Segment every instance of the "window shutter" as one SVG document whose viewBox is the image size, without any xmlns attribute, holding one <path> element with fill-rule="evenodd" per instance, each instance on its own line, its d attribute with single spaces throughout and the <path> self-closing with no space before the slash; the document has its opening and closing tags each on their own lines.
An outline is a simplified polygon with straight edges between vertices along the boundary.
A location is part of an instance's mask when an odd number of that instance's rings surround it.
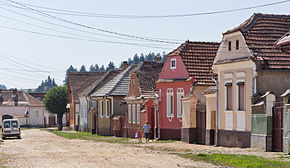
<svg viewBox="0 0 290 168">
<path fill-rule="evenodd" d="M 244 85 L 238 85 L 239 89 L 239 110 L 245 110 L 245 104 L 244 106 L 245 103 L 245 99 L 244 101 L 245 97 L 244 93 L 245 95 L 244 90 Z"/>
<path fill-rule="evenodd" d="M 227 89 L 227 110 L 232 110 L 232 86 L 228 86 L 226 87 Z"/>
</svg>

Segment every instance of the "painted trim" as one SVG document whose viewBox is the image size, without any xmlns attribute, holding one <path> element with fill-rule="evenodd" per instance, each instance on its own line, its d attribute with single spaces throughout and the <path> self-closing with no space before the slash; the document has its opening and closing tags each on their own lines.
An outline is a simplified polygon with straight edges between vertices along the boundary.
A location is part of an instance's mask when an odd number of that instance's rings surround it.
<svg viewBox="0 0 290 168">
<path fill-rule="evenodd" d="M 132 119 L 132 113 L 131 110 L 132 112 L 131 104 L 128 104 L 128 123 L 131 123 Z"/>
<path fill-rule="evenodd" d="M 225 98 L 224 103 L 225 101 L 224 107 L 224 111 L 231 111 L 233 110 L 228 110 L 227 107 L 227 86 L 225 86 L 226 83 L 231 83 L 232 84 L 232 80 L 225 80 L 224 82 L 224 95 L 225 93 L 224 98 Z M 232 101 L 232 107 L 233 105 L 233 100 Z M 233 90 L 233 86 L 232 85 L 232 90 Z M 234 97 L 232 96 L 232 99 Z M 233 93 L 232 91 L 232 93 L 233 96 Z"/>
<path fill-rule="evenodd" d="M 133 113 L 132 118 L 133 121 L 131 122 L 136 123 L 136 104 L 132 104 L 132 115 Z"/>
<path fill-rule="evenodd" d="M 103 102 L 103 100 L 99 100 L 100 102 L 100 118 L 103 118 L 104 116 Z"/>
<path fill-rule="evenodd" d="M 176 58 L 172 58 L 171 60 L 170 58 L 170 69 L 176 69 L 177 65 L 177 63 Z M 175 61 L 175 67 L 172 67 L 172 62 Z"/>
<path fill-rule="evenodd" d="M 223 74 L 225 79 L 232 79 L 233 77 L 233 73 L 225 73 Z"/>
<path fill-rule="evenodd" d="M 109 118 L 110 115 L 108 109 L 108 102 L 111 100 L 107 99 L 109 100 L 105 100 L 105 107 L 106 111 L 105 109 L 106 113 L 105 115 L 107 119 L 108 118 Z"/>
<path fill-rule="evenodd" d="M 239 108 L 239 86 L 237 84 L 240 82 L 244 82 L 245 84 L 245 79 L 237 79 L 236 82 L 236 86 L 235 84 L 236 90 L 236 102 L 235 100 L 236 104 L 236 109 L 235 107 L 236 111 L 241 111 Z M 244 110 L 242 111 L 245 111 L 246 105 L 246 98 L 245 100 L 246 94 L 246 86 L 244 83 Z"/>
<path fill-rule="evenodd" d="M 174 118 L 174 92 L 173 88 L 167 88 L 167 95 L 166 93 L 167 97 L 166 105 L 167 107 L 167 118 Z M 172 98 L 173 96 L 172 101 L 171 103 L 171 98 L 170 101 L 171 104 L 167 103 L 169 102 L 169 99 L 172 95 Z M 172 104 L 172 108 L 171 110 L 171 105 Z M 170 111 L 171 113 L 168 112 Z"/>
<path fill-rule="evenodd" d="M 140 104 L 137 104 L 137 124 L 140 124 Z"/>
<path fill-rule="evenodd" d="M 177 91 L 177 118 L 182 118 L 182 104 L 181 100 L 184 96 L 184 89 L 182 88 L 178 88 Z"/>
<path fill-rule="evenodd" d="M 236 75 L 237 78 L 245 77 L 245 72 L 237 72 Z"/>
</svg>

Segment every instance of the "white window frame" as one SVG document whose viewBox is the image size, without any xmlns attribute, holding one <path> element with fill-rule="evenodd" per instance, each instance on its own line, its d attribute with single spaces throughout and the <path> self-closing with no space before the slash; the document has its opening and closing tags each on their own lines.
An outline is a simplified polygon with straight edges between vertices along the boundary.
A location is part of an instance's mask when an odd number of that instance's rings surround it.
<svg viewBox="0 0 290 168">
<path fill-rule="evenodd" d="M 244 109 L 245 110 L 240 110 L 239 107 L 239 95 L 240 97 L 239 92 L 239 86 L 237 84 L 240 82 L 244 82 L 245 84 L 245 79 L 238 79 L 236 82 L 236 111 L 242 111 L 242 112 L 246 110 Z M 246 93 L 245 95 L 246 91 L 246 88 L 244 84 L 244 100 L 245 98 L 244 103 L 244 108 L 246 108 L 246 103 L 245 105 L 246 101 Z"/>
<path fill-rule="evenodd" d="M 100 105 L 99 103 L 100 107 L 100 116 L 102 119 L 104 115 L 103 111 L 104 113 L 103 104 L 103 100 L 100 100 Z"/>
<path fill-rule="evenodd" d="M 131 115 L 132 117 L 131 109 L 132 111 L 131 106 L 131 104 L 128 104 L 128 122 L 131 123 L 131 118 L 132 120 Z"/>
<path fill-rule="evenodd" d="M 132 105 L 132 109 L 133 117 L 132 115 L 133 123 L 136 123 L 136 105 L 134 104 Z"/>
<path fill-rule="evenodd" d="M 109 118 L 110 115 L 110 112 L 108 108 L 108 104 L 110 100 L 106 100 L 105 102 L 106 102 L 106 118 Z M 112 108 L 109 106 L 109 108 Z M 109 104 L 109 105 L 111 105 Z"/>
<path fill-rule="evenodd" d="M 225 101 L 223 102 L 225 102 L 224 106 L 225 104 L 224 110 L 227 111 L 231 111 L 232 113 L 233 109 L 233 102 L 235 101 L 232 100 L 232 109 L 230 110 L 227 109 L 227 86 L 225 86 L 227 83 L 231 83 L 232 85 L 232 97 L 233 99 L 233 87 L 232 80 L 226 80 L 224 84 L 224 88 L 225 97 Z"/>
<path fill-rule="evenodd" d="M 137 124 L 140 124 L 140 104 L 137 104 Z"/>
<path fill-rule="evenodd" d="M 170 69 L 176 69 L 177 64 L 176 63 L 177 63 L 176 58 L 172 58 L 171 60 L 170 58 Z M 172 64 L 173 60 L 175 63 L 175 66 L 173 68 Z"/>
<path fill-rule="evenodd" d="M 167 117 L 174 118 L 174 91 L 173 88 L 168 88 L 167 91 L 167 103 L 166 101 L 167 107 Z M 173 102 L 171 102 L 171 95 L 173 98 Z M 171 105 L 172 103 L 172 107 L 173 109 L 171 109 Z"/>
<path fill-rule="evenodd" d="M 178 118 L 182 118 L 182 104 L 181 100 L 184 95 L 184 89 L 182 88 L 178 88 L 177 91 L 177 116 Z"/>
</svg>

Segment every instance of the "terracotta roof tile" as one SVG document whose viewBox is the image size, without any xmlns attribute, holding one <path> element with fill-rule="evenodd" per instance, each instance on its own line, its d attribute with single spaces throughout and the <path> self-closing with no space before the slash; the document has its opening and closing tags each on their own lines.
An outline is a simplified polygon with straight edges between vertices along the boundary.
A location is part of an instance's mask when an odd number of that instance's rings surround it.
<svg viewBox="0 0 290 168">
<path fill-rule="evenodd" d="M 175 55 L 180 55 L 183 61 L 190 76 L 195 78 L 195 81 L 197 85 L 201 85 L 208 86 L 215 85 L 211 77 L 212 77 L 212 70 L 211 68 L 216 55 L 217 51 L 219 47 L 220 43 L 214 42 L 196 42 L 186 41 L 180 46 L 175 50 L 168 54 L 168 56 Z"/>
<path fill-rule="evenodd" d="M 144 61 L 141 66 L 140 69 L 137 69 L 136 72 L 137 77 L 140 89 L 141 89 L 141 95 L 145 95 L 152 94 L 156 87 L 155 83 L 158 79 L 163 66 L 163 63 L 148 61 Z"/>
<path fill-rule="evenodd" d="M 282 70 L 280 69 L 290 70 L 290 56 L 283 52 L 275 46 L 275 42 L 278 40 L 290 30 L 290 15 L 277 15 L 256 13 L 247 20 L 239 26 L 235 28 L 224 33 L 227 34 L 238 31 L 241 31 L 246 41 L 247 46 L 251 50 L 254 55 L 254 59 L 258 57 L 262 58 L 265 62 L 264 66 L 260 67 L 263 69 L 277 69 Z"/>
<path fill-rule="evenodd" d="M 32 107 L 39 106 L 44 106 L 44 104 L 40 101 L 27 93 L 23 91 L 17 91 L 18 99 L 18 105 L 16 106 L 34 106 Z M 13 90 L 4 90 L 0 93 L 3 99 L 3 104 L 1 105 L 0 106 L 14 106 L 14 102 L 12 97 L 13 93 Z"/>
<path fill-rule="evenodd" d="M 70 72 L 69 74 L 68 72 L 68 77 L 69 85 L 71 89 L 73 96 L 74 100 L 77 101 L 78 101 L 78 97 L 81 92 L 83 91 L 93 83 L 97 80 L 103 77 L 106 73 L 107 72 Z"/>
<path fill-rule="evenodd" d="M 99 78 L 89 86 L 83 91 L 78 95 L 83 96 L 85 96 L 90 95 L 95 92 L 95 91 L 99 89 L 112 79 L 122 71 L 120 70 L 111 70 L 106 73 L 106 74 Z"/>
</svg>

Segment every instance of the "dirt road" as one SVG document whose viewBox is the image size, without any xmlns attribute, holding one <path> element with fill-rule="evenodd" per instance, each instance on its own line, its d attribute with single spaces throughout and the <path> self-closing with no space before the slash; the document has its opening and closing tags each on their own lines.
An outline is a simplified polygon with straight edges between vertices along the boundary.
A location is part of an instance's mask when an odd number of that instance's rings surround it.
<svg viewBox="0 0 290 168">
<path fill-rule="evenodd" d="M 65 139 L 49 132 L 36 129 L 31 129 L 22 131 L 22 139 L 5 140 L 3 145 L 0 147 L 0 151 L 8 162 L 3 166 L 10 167 L 51 167 L 55 168 L 59 167 L 63 168 L 84 167 L 152 167 L 208 167 L 214 167 L 213 165 L 205 163 L 197 162 L 181 158 L 175 155 L 170 154 L 166 152 L 154 151 L 144 148 L 121 144 L 113 144 L 80 140 Z"/>
</svg>

